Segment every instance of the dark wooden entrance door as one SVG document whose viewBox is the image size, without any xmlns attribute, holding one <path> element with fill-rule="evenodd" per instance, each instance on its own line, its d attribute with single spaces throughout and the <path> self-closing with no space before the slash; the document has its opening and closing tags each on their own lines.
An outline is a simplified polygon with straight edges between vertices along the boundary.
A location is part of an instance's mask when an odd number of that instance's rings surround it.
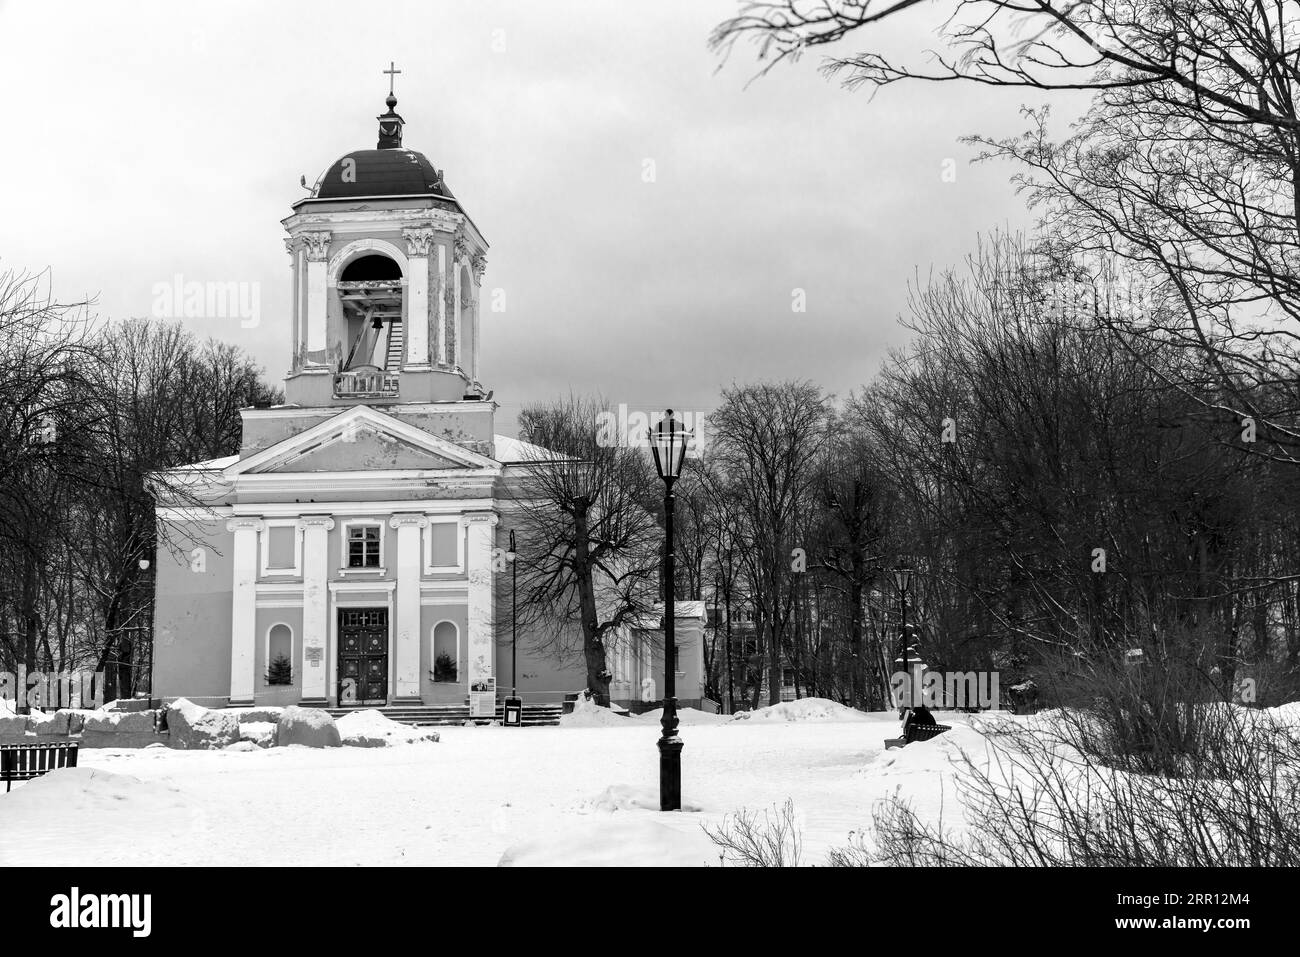
<svg viewBox="0 0 1300 957">
<path fill-rule="evenodd" d="M 388 651 L 389 645 L 388 612 L 386 608 L 339 609 L 339 677 L 338 702 L 340 706 L 356 705 L 360 706 L 383 705 L 387 703 L 388 679 Z"/>
</svg>

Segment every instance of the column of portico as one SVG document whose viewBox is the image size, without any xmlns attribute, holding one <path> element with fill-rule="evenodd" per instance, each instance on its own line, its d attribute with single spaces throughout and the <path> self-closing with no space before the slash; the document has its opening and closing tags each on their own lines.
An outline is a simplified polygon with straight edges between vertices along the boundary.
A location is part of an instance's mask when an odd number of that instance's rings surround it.
<svg viewBox="0 0 1300 957">
<path fill-rule="evenodd" d="M 472 259 L 471 263 L 474 280 L 474 301 L 470 319 L 472 326 L 472 344 L 470 364 L 468 371 L 471 381 L 477 383 L 479 379 L 479 364 L 481 335 L 482 307 L 481 303 L 482 299 L 481 283 L 486 266 L 486 258 L 480 253 Z"/>
<path fill-rule="evenodd" d="M 232 558 L 232 610 L 230 700 L 231 705 L 253 704 L 255 689 L 256 588 L 259 542 L 258 536 L 265 528 L 265 523 L 257 517 L 240 517 L 227 522 L 227 530 L 233 533 Z"/>
<path fill-rule="evenodd" d="M 397 533 L 397 561 L 394 640 L 395 672 L 394 703 L 420 702 L 420 649 L 421 603 L 420 587 L 423 564 L 422 547 L 422 532 L 429 524 L 428 519 L 421 514 L 405 513 L 392 516 L 388 523 Z"/>
<path fill-rule="evenodd" d="M 495 623 L 494 570 L 495 528 L 499 520 L 497 513 L 489 511 L 468 513 L 462 516 L 461 522 L 467 529 L 466 569 L 467 573 L 468 677 L 471 689 L 475 679 L 492 677 L 495 672 Z"/>
<path fill-rule="evenodd" d="M 328 290 L 327 285 L 328 255 L 332 234 L 326 230 L 301 233 L 306 253 L 307 267 L 306 349 L 309 355 L 308 364 L 325 365 L 325 351 L 327 347 L 327 326 Z"/>
<path fill-rule="evenodd" d="M 429 255 L 437 234 L 430 228 L 409 228 L 403 230 L 408 255 L 407 272 L 407 326 L 405 332 L 406 353 L 405 360 L 406 367 L 427 367 L 429 363 L 428 331 L 429 327 Z"/>
<path fill-rule="evenodd" d="M 441 243 L 437 243 L 437 275 L 438 279 L 437 294 L 436 361 L 440 366 L 446 365 L 448 360 L 447 347 L 447 291 L 450 287 L 447 272 L 447 246 Z"/>
<path fill-rule="evenodd" d="M 305 515 L 298 520 L 298 527 L 302 532 L 303 605 L 302 636 L 301 691 L 303 702 L 319 704 L 328 699 L 327 678 L 329 667 L 326 657 L 329 631 L 329 560 L 328 533 L 336 525 L 332 517 L 325 515 Z"/>
</svg>

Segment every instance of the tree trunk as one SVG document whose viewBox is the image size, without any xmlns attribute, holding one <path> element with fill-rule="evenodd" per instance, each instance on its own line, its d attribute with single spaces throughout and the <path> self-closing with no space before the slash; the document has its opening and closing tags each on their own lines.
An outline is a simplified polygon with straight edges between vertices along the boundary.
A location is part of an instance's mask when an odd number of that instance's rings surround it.
<svg viewBox="0 0 1300 957">
<path fill-rule="evenodd" d="M 609 706 L 609 676 L 606 652 L 598 627 L 598 618 L 588 546 L 588 521 L 587 508 L 576 504 L 574 510 L 575 532 L 575 572 L 579 594 L 581 619 L 584 643 L 584 657 L 587 674 L 587 686 L 597 703 L 604 706 Z"/>
<path fill-rule="evenodd" d="M 776 615 L 772 615 L 769 621 L 769 635 L 770 639 L 769 654 L 769 672 L 768 683 L 769 687 L 768 704 L 773 705 L 780 703 L 781 697 L 781 679 L 780 644 L 777 629 Z"/>
</svg>

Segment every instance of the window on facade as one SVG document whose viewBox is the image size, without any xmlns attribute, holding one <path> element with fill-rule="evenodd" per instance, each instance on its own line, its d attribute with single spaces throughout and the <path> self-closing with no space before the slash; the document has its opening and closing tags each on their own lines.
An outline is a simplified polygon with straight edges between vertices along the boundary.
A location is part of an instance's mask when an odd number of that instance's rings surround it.
<svg viewBox="0 0 1300 957">
<path fill-rule="evenodd" d="M 266 531 L 268 541 L 267 550 L 267 568 L 274 570 L 292 569 L 297 566 L 296 555 L 296 529 L 291 526 L 271 526 Z"/>
<path fill-rule="evenodd" d="M 380 566 L 380 557 L 381 531 L 379 525 L 360 525 L 348 527 L 348 568 L 376 568 Z"/>
<path fill-rule="evenodd" d="M 458 523 L 436 522 L 429 527 L 431 565 L 435 567 L 451 567 L 459 565 L 459 537 L 461 529 Z"/>
</svg>

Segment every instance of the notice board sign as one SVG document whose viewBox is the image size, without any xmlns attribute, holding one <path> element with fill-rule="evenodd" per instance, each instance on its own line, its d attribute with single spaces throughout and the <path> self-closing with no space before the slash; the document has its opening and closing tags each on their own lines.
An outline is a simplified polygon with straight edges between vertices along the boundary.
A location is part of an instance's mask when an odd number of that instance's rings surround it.
<svg viewBox="0 0 1300 957">
<path fill-rule="evenodd" d="M 486 717 L 490 718 L 495 716 L 496 708 L 496 677 L 483 677 L 472 680 L 470 690 L 470 715 L 475 718 Z"/>
</svg>

